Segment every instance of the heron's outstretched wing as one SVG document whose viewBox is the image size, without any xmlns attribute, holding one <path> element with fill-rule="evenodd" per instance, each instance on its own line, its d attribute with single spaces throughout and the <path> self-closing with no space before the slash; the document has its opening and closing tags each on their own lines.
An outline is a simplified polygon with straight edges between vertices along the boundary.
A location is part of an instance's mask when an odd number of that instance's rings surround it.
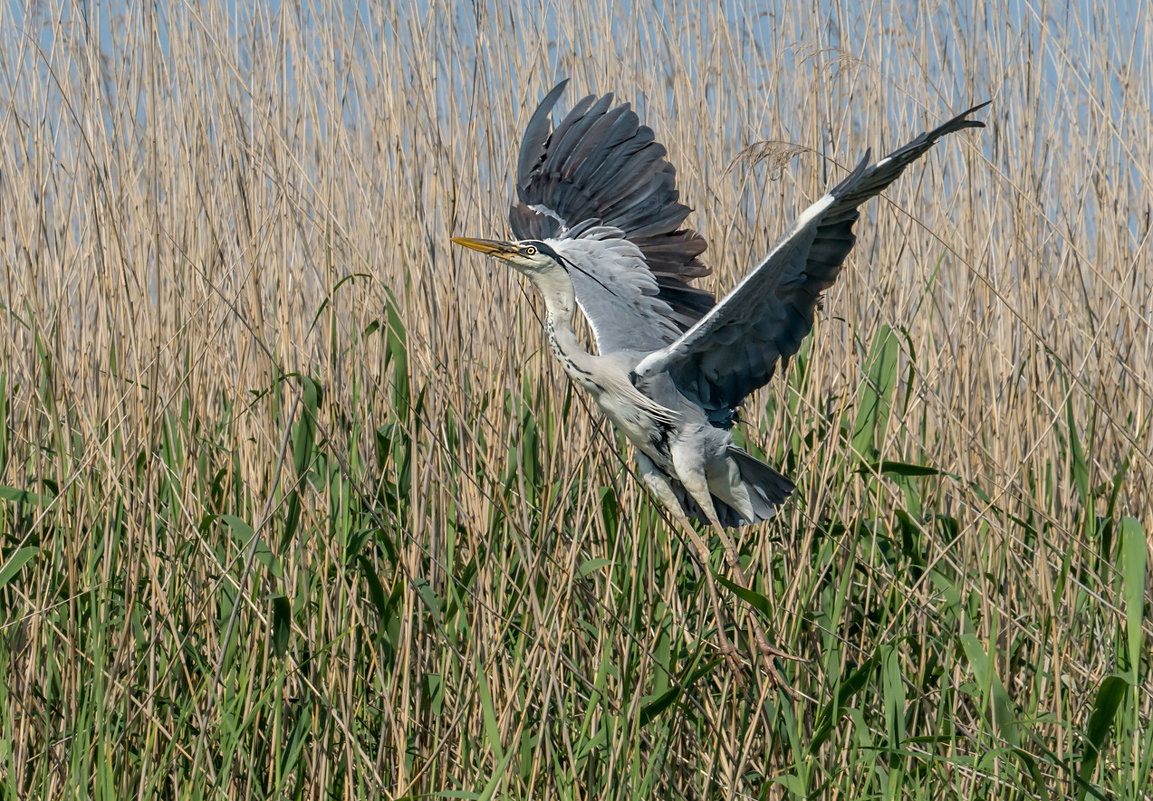
<svg viewBox="0 0 1153 801">
<path fill-rule="evenodd" d="M 510 208 L 510 225 L 517 239 L 574 240 L 571 255 L 582 257 L 583 274 L 570 268 L 579 303 L 594 328 L 602 354 L 623 349 L 649 351 L 666 346 L 715 305 L 712 294 L 687 283 L 711 272 L 698 258 L 707 245 L 698 233 L 680 227 L 691 209 L 678 202 L 674 168 L 664 159 L 667 152 L 627 104 L 612 106 L 612 95 L 586 97 L 552 130 L 550 114 L 567 82 L 563 81 L 547 94 L 528 124 L 520 150 L 516 182 L 517 200 Z M 623 279 L 628 285 L 618 294 L 618 282 Z M 624 265 L 625 274 L 617 275 L 618 265 Z M 639 265 L 648 275 L 634 272 Z M 627 331 L 623 341 L 616 334 Z M 578 247 L 575 240 L 588 240 Z"/>
<path fill-rule="evenodd" d="M 637 380 L 667 372 L 682 393 L 702 404 L 714 425 L 731 427 L 738 406 L 748 394 L 765 384 L 772 376 L 779 360 L 795 354 L 813 322 L 813 314 L 822 291 L 833 283 L 856 239 L 851 228 L 859 216 L 858 206 L 890 185 L 908 165 L 928 151 L 941 136 L 966 128 L 985 127 L 983 122 L 966 119 L 968 115 L 988 104 L 983 102 L 918 138 L 871 166 L 868 153 L 848 177 L 803 213 L 765 259 L 707 315 L 676 341 L 643 359 L 634 371 Z"/>
</svg>

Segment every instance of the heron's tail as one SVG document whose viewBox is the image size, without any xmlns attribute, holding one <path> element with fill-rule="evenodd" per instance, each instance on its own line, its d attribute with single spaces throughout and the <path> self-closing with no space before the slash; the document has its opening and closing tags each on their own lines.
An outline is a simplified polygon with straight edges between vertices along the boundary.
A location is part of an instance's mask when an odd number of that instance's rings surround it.
<svg viewBox="0 0 1153 801">
<path fill-rule="evenodd" d="M 775 514 L 776 510 L 795 489 L 795 485 L 786 477 L 771 467 L 755 458 L 739 447 L 730 445 L 727 450 L 729 456 L 737 466 L 752 503 L 754 519 L 746 522 L 753 523 L 770 518 Z"/>
</svg>

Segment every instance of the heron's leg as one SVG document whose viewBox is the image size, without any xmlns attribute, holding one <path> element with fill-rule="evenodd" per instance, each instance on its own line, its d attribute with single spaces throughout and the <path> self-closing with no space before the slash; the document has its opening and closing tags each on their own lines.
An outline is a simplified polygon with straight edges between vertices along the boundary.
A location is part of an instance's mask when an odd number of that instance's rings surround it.
<svg viewBox="0 0 1153 801">
<path fill-rule="evenodd" d="M 740 679 L 742 667 L 738 650 L 728 637 L 726 630 L 726 619 L 709 565 L 709 551 L 706 543 L 691 525 L 673 488 L 663 473 L 643 453 L 637 452 L 637 462 L 642 478 L 650 490 L 682 526 L 696 560 L 703 575 L 713 610 L 721 652 L 733 673 Z"/>
<path fill-rule="evenodd" d="M 674 447 L 672 453 L 674 466 L 678 476 L 685 488 L 697 503 L 717 532 L 725 551 L 726 560 L 735 579 L 741 586 L 751 589 L 740 562 L 735 545 L 719 520 L 706 477 L 704 460 L 698 451 L 689 446 L 680 448 Z M 792 659 L 798 659 L 770 645 L 765 635 L 759 619 L 754 611 L 749 617 L 750 626 L 756 647 L 764 658 L 764 665 L 771 681 L 791 695 L 791 691 L 771 660 L 776 656 Z"/>
<path fill-rule="evenodd" d="M 714 613 L 721 653 L 736 676 L 740 677 L 742 668 L 738 649 L 728 637 L 726 630 L 726 617 L 709 564 L 710 553 L 705 541 L 696 531 L 687 518 L 682 515 L 680 519 L 683 529 L 696 555 L 710 598 Z"/>
<path fill-rule="evenodd" d="M 711 521 L 717 531 L 726 555 L 726 560 L 733 573 L 735 579 L 742 587 L 753 589 L 741 565 L 738 551 L 727 531 L 717 521 L 714 516 Z M 795 661 L 808 661 L 803 658 L 792 655 L 769 644 L 758 619 L 754 613 L 752 619 L 753 635 L 758 649 L 766 658 L 777 657 Z"/>
</svg>

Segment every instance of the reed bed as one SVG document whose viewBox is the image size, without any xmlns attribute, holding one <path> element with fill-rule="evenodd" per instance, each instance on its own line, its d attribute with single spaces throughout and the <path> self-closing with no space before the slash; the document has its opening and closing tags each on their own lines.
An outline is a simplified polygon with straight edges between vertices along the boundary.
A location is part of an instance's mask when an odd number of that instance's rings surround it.
<svg viewBox="0 0 1153 801">
<path fill-rule="evenodd" d="M 82 4 L 0 4 L 0 676 L 0 798 L 1153 798 L 1150 535 L 1153 530 L 1153 208 L 1153 11 L 1148 4 L 1056 4 L 1001 0 L 959 8 L 908 3 L 722 4 L 515 3 Z M 741 436 L 795 479 L 799 490 L 777 519 L 741 534 L 752 590 L 728 596 L 735 616 L 761 615 L 778 645 L 808 661 L 779 664 L 798 697 L 778 693 L 752 665 L 741 682 L 717 660 L 715 622 L 690 554 L 635 480 L 627 448 L 572 389 L 544 346 L 537 303 L 514 276 L 450 244 L 451 235 L 503 236 L 519 135 L 537 101 L 561 76 L 573 79 L 564 107 L 586 92 L 616 91 L 667 144 L 694 226 L 709 239 L 707 286 L 723 294 L 868 146 L 878 154 L 985 98 L 987 129 L 952 135 L 863 213 L 857 246 L 801 354 L 746 408 Z"/>
</svg>

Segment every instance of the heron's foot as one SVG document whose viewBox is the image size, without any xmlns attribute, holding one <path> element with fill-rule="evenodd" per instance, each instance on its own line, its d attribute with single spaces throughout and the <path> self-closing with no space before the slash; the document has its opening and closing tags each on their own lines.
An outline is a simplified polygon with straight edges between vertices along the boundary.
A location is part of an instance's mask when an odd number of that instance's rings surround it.
<svg viewBox="0 0 1153 801">
<path fill-rule="evenodd" d="M 757 643 L 759 652 L 767 659 L 780 658 L 797 662 L 806 663 L 812 661 L 806 658 L 790 654 L 768 643 L 767 640 L 762 639 Z"/>
<path fill-rule="evenodd" d="M 719 650 L 737 686 L 743 686 L 746 680 L 745 669 L 739 650 L 735 644 L 725 638 L 723 638 L 719 646 Z"/>
<path fill-rule="evenodd" d="M 763 669 L 769 681 L 776 687 L 794 700 L 800 700 L 800 695 L 787 684 L 784 678 L 777 669 L 773 660 L 779 658 L 799 662 L 807 662 L 811 660 L 790 654 L 770 644 L 762 636 L 757 638 L 757 647 L 763 659 L 762 661 Z"/>
</svg>

